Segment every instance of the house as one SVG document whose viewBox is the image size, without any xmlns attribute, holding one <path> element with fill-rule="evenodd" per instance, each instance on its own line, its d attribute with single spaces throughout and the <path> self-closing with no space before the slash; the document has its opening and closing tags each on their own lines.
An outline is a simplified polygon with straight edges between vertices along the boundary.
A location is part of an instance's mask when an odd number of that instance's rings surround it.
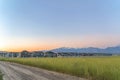
<svg viewBox="0 0 120 80">
<path fill-rule="evenodd" d="M 47 57 L 57 57 L 59 55 L 57 53 L 50 51 L 47 52 L 46 51 L 44 56 Z"/>
<path fill-rule="evenodd" d="M 35 52 L 31 52 L 31 57 L 44 57 L 44 52 L 40 51 L 33 51 Z"/>
</svg>

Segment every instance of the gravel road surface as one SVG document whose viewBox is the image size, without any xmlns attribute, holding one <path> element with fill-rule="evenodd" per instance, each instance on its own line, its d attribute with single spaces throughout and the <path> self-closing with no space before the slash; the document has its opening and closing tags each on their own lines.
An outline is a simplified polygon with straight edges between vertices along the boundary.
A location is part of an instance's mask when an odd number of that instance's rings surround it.
<svg viewBox="0 0 120 80">
<path fill-rule="evenodd" d="M 0 61 L 0 70 L 3 74 L 3 80 L 86 80 L 84 79 L 77 77 L 64 74 L 55 72 L 42 69 L 28 66 L 23 65 L 15 63 L 6 62 Z"/>
</svg>

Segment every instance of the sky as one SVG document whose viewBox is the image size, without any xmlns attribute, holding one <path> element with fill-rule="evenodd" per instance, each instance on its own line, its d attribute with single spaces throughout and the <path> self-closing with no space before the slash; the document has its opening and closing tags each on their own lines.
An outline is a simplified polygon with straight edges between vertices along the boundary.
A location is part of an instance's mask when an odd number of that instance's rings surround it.
<svg viewBox="0 0 120 80">
<path fill-rule="evenodd" d="M 27 50 L 31 51 L 38 50 L 47 50 L 60 47 L 73 47 L 77 48 L 86 47 L 97 47 L 104 48 L 110 46 L 120 45 L 120 0 L 0 0 L 0 50 L 3 51 L 18 51 Z"/>
</svg>

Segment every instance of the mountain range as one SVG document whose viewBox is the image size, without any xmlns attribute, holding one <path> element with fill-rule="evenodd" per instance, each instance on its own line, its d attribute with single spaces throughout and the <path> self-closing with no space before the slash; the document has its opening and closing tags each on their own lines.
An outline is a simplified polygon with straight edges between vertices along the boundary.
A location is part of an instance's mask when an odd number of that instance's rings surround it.
<svg viewBox="0 0 120 80">
<path fill-rule="evenodd" d="M 103 49 L 101 48 L 92 47 L 84 48 L 71 48 L 63 47 L 50 50 L 50 51 L 57 52 L 71 52 L 84 53 L 109 53 L 116 54 L 120 54 L 120 46 L 116 46 L 114 47 L 108 47 Z"/>
</svg>

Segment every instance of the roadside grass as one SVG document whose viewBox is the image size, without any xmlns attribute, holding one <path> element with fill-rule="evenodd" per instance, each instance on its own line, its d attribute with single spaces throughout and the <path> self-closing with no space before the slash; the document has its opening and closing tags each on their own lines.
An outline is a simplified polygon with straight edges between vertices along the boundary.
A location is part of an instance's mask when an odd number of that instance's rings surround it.
<svg viewBox="0 0 120 80">
<path fill-rule="evenodd" d="M 31 66 L 45 69 L 59 72 L 68 74 L 77 76 L 89 79 L 90 80 L 120 80 L 120 57 L 82 57 L 78 58 L 0 58 L 1 61 L 6 61 L 18 63 Z"/>
<path fill-rule="evenodd" d="M 0 80 L 3 80 L 3 75 L 0 71 Z"/>
</svg>

